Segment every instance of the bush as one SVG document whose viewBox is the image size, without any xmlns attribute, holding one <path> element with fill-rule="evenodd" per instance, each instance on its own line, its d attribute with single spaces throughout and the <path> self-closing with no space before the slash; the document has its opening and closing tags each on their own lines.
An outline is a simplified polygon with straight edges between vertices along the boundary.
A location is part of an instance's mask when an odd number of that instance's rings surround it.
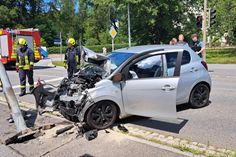
<svg viewBox="0 0 236 157">
<path fill-rule="evenodd" d="M 236 56 L 236 48 L 217 48 L 215 49 L 211 48 L 213 49 L 208 49 L 207 48 L 206 53 L 210 53 L 211 55 L 211 53 L 218 54 L 226 54 L 230 53 L 231 54 L 235 54 Z"/>
<path fill-rule="evenodd" d="M 47 47 L 47 50 L 48 54 L 60 54 L 60 46 L 56 46 L 52 47 Z M 62 53 L 66 53 L 65 52 L 67 48 L 68 47 L 64 46 L 62 48 Z"/>
</svg>

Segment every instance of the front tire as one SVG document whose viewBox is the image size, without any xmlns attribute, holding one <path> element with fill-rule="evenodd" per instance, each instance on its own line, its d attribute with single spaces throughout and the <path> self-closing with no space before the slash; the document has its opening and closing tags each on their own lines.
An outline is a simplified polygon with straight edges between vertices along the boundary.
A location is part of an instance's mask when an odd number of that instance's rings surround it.
<svg viewBox="0 0 236 157">
<path fill-rule="evenodd" d="M 101 101 L 103 102 L 99 102 L 90 107 L 86 115 L 86 119 L 85 120 L 88 125 L 92 128 L 94 128 L 100 130 L 105 129 L 111 126 L 115 121 L 116 120 L 118 111 L 116 105 L 113 103 L 109 101 Z"/>
<path fill-rule="evenodd" d="M 192 91 L 190 95 L 189 103 L 192 108 L 200 108 L 208 105 L 209 103 L 210 90 L 208 86 L 204 84 L 199 84 L 195 86 Z"/>
</svg>

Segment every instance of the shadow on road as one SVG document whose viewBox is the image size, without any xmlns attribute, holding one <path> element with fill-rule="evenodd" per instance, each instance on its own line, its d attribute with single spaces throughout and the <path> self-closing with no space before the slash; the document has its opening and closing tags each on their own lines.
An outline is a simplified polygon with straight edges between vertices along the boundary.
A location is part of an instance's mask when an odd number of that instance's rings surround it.
<svg viewBox="0 0 236 157">
<path fill-rule="evenodd" d="M 193 109 L 189 106 L 191 105 L 185 104 L 179 104 L 181 105 L 177 105 L 176 108 L 177 112 L 181 112 L 186 110 Z"/>
<path fill-rule="evenodd" d="M 181 120 L 181 123 L 177 124 L 160 121 L 152 118 L 143 117 L 139 116 L 132 116 L 125 119 L 119 120 L 118 123 L 122 123 L 123 124 L 128 123 L 138 125 L 143 127 L 147 127 L 153 129 L 157 129 L 174 133 L 179 133 L 180 131 L 185 125 L 188 121 L 189 120 L 183 119 L 178 119 Z"/>
<path fill-rule="evenodd" d="M 177 119 L 182 122 L 175 124 L 177 123 L 172 123 L 160 121 L 153 118 L 150 118 L 138 116 L 132 116 L 125 119 L 119 120 L 118 119 L 118 123 L 122 123 L 123 124 L 128 123 L 138 125 L 143 127 L 147 127 L 152 129 L 156 129 L 170 132 L 175 133 L 179 133 L 180 131 L 185 125 L 188 121 L 187 119 Z M 191 107 L 187 104 L 181 104 L 176 107 L 178 113 L 179 112 L 180 112 L 191 109 Z"/>
<path fill-rule="evenodd" d="M 55 68 L 57 66 L 34 66 L 34 70 L 45 69 Z M 13 67 L 6 67 L 6 70 L 9 71 L 15 71 L 15 69 L 16 71 L 15 66 L 11 66 Z"/>
<path fill-rule="evenodd" d="M 34 66 L 34 70 L 45 69 L 55 68 L 57 66 Z"/>
<path fill-rule="evenodd" d="M 78 156 L 80 157 L 94 157 L 92 155 L 88 154 L 84 154 L 82 155 Z"/>
</svg>

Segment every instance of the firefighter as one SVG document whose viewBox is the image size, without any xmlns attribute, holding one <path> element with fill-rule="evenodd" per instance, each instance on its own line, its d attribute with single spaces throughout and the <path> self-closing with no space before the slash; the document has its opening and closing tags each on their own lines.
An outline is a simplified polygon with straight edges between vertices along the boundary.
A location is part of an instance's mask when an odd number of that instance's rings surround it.
<svg viewBox="0 0 236 157">
<path fill-rule="evenodd" d="M 33 68 L 35 57 L 34 59 L 34 54 L 33 50 L 28 47 L 27 44 L 26 40 L 23 38 L 19 38 L 18 40 L 18 44 L 20 47 L 17 51 L 16 66 L 16 70 L 19 74 L 20 82 L 21 93 L 19 95 L 20 97 L 25 95 L 26 93 L 26 76 L 28 77 L 29 89 L 31 93 L 34 88 L 33 72 Z"/>
<path fill-rule="evenodd" d="M 68 74 L 68 78 L 71 78 L 75 72 L 76 73 L 79 69 L 80 65 L 80 53 L 79 49 L 77 49 L 75 45 L 76 43 L 74 38 L 69 38 L 67 44 L 68 44 L 68 48 L 66 50 L 64 62 L 64 66 L 67 70 Z"/>
</svg>

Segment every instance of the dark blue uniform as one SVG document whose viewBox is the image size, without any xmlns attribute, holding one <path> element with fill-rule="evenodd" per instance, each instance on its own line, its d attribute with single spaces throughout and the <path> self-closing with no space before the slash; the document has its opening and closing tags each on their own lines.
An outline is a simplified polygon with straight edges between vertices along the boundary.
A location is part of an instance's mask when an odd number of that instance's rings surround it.
<svg viewBox="0 0 236 157">
<path fill-rule="evenodd" d="M 193 42 L 191 47 L 193 51 L 198 52 L 203 48 L 206 46 L 202 43 L 204 42 L 200 42 L 199 40 L 195 42 Z M 202 58 L 202 54 L 201 53 L 197 54 Z"/>
<path fill-rule="evenodd" d="M 26 46 L 17 50 L 16 66 L 19 70 L 20 85 L 22 97 L 26 92 L 26 76 L 28 77 L 28 81 L 30 88 L 31 91 L 34 87 L 33 72 L 33 68 L 32 68 L 34 64 L 35 59 L 34 54 L 34 53 L 31 49 Z"/>
<path fill-rule="evenodd" d="M 69 47 L 71 48 L 67 48 L 65 56 L 65 62 L 67 65 L 68 78 L 71 78 L 75 72 L 76 73 L 79 69 L 80 61 L 80 53 L 79 49 L 78 49 L 75 47 Z"/>
</svg>

